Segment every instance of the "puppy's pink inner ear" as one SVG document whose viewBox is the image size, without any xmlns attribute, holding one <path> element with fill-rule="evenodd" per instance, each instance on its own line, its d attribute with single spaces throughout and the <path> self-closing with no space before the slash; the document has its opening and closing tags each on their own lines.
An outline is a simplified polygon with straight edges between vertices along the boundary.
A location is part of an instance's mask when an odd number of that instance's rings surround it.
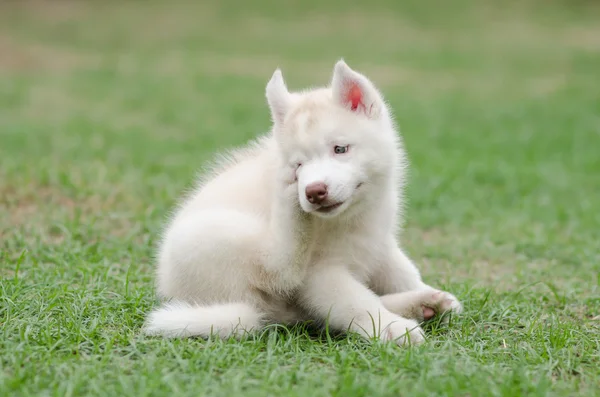
<svg viewBox="0 0 600 397">
<path fill-rule="evenodd" d="M 352 84 L 349 89 L 347 95 L 347 100 L 351 105 L 351 110 L 355 111 L 356 110 L 358 109 L 359 105 L 364 105 L 362 101 L 363 97 L 363 94 L 360 88 L 357 84 Z"/>
</svg>

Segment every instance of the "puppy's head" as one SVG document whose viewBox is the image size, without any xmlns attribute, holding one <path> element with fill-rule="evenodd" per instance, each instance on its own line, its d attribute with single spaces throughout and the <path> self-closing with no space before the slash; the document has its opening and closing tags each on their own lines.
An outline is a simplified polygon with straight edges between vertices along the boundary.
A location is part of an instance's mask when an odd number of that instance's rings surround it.
<svg viewBox="0 0 600 397">
<path fill-rule="evenodd" d="M 280 149 L 289 184 L 296 184 L 300 207 L 306 212 L 322 218 L 336 217 L 350 208 L 360 208 L 360 204 L 377 203 L 378 185 L 382 184 L 393 171 L 397 164 L 397 136 L 387 108 L 381 94 L 365 76 L 353 70 L 342 59 L 335 65 L 330 87 L 295 93 L 288 92 L 280 70 L 276 70 L 266 88 L 266 95 L 271 111 L 274 135 Z"/>
</svg>

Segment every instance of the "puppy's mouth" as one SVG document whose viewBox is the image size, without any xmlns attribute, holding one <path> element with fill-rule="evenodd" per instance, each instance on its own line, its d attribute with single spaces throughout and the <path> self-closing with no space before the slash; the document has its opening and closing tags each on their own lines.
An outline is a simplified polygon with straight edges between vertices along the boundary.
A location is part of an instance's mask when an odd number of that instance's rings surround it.
<svg viewBox="0 0 600 397">
<path fill-rule="evenodd" d="M 340 202 L 336 203 L 327 205 L 323 205 L 317 209 L 316 210 L 317 212 L 324 213 L 329 213 L 333 211 L 338 208 L 344 204 L 344 202 Z"/>
<path fill-rule="evenodd" d="M 343 201 L 332 203 L 327 203 L 322 205 L 314 210 L 315 211 L 324 214 L 328 214 L 334 212 L 348 202 L 348 200 L 344 201 Z M 363 184 L 362 182 L 356 186 L 356 190 L 360 188 Z"/>
</svg>

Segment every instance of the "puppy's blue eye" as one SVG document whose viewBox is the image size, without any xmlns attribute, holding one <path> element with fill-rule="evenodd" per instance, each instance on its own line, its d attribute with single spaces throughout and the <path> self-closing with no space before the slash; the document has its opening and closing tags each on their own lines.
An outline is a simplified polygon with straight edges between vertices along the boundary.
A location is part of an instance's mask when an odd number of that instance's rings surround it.
<svg viewBox="0 0 600 397">
<path fill-rule="evenodd" d="M 335 146 L 334 149 L 334 153 L 337 154 L 343 154 L 347 152 L 348 150 L 348 146 Z"/>
</svg>

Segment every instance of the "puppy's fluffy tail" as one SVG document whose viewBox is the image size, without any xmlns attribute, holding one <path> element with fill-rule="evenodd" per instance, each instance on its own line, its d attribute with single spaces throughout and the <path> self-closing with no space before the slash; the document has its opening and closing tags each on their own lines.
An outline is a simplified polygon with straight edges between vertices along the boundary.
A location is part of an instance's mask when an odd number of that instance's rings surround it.
<svg viewBox="0 0 600 397">
<path fill-rule="evenodd" d="M 151 312 L 145 324 L 144 331 L 147 335 L 160 336 L 172 338 L 198 336 L 202 337 L 217 336 L 224 338 L 232 336 L 239 338 L 246 332 L 259 328 L 263 322 L 262 314 L 249 304 L 239 303 L 220 304 L 208 306 L 200 306 L 179 302 L 173 302 Z"/>
</svg>

